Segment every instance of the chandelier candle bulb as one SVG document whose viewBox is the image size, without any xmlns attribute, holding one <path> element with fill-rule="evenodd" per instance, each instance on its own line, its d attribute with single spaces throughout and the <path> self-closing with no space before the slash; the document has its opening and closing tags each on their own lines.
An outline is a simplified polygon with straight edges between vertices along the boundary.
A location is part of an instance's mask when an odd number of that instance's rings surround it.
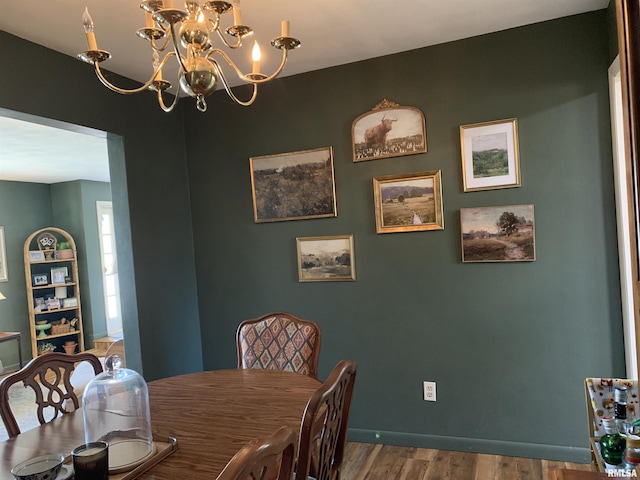
<svg viewBox="0 0 640 480">
<path fill-rule="evenodd" d="M 83 24 L 84 30 L 86 34 L 88 46 L 88 51 L 98 51 L 97 44 L 94 32 L 94 25 L 91 17 L 88 11 L 88 7 L 86 7 L 82 17 Z"/>
<path fill-rule="evenodd" d="M 145 12 L 146 26 L 146 28 L 153 28 L 154 24 L 153 18 L 151 13 L 149 12 Z"/>
<path fill-rule="evenodd" d="M 235 0 L 232 2 L 233 8 L 234 25 L 242 25 L 241 14 L 240 0 Z"/>
<path fill-rule="evenodd" d="M 260 72 L 260 65 L 261 53 L 259 45 L 257 41 L 255 41 L 254 46 L 252 50 L 252 54 L 253 66 L 252 73 L 256 74 Z"/>
<path fill-rule="evenodd" d="M 164 0 L 163 3 L 165 9 L 172 9 L 174 8 L 172 0 Z"/>
<path fill-rule="evenodd" d="M 288 37 L 289 35 L 289 21 L 287 20 L 283 20 L 281 24 L 281 36 L 284 37 Z"/>
</svg>

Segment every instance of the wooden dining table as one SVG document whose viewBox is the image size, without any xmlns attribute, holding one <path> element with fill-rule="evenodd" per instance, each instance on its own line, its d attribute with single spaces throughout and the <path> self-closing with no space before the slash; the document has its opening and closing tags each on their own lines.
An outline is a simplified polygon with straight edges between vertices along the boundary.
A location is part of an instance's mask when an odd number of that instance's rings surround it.
<svg viewBox="0 0 640 480">
<path fill-rule="evenodd" d="M 137 478 L 145 480 L 166 480 L 215 479 L 227 463 L 240 448 L 254 438 L 270 435 L 283 425 L 299 430 L 306 403 L 321 384 L 318 380 L 301 374 L 271 370 L 249 369 L 234 369 L 199 372 L 156 380 L 148 383 L 151 424 L 154 438 L 161 440 L 172 437 L 177 440 L 178 448 Z M 82 410 L 66 415 L 0 443 L 0 453 L 3 465 L 0 480 L 11 479 L 10 468 L 23 460 L 46 453 L 62 453 L 69 456 L 71 450 L 84 442 Z"/>
</svg>

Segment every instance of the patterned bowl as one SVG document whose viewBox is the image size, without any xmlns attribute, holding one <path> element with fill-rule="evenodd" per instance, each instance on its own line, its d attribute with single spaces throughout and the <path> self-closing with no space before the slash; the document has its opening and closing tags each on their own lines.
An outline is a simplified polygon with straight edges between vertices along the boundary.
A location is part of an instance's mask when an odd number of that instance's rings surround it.
<svg viewBox="0 0 640 480">
<path fill-rule="evenodd" d="M 55 480 L 60 472 L 64 460 L 64 456 L 60 454 L 52 454 L 32 458 L 18 464 L 12 468 L 11 473 L 16 480 Z"/>
</svg>

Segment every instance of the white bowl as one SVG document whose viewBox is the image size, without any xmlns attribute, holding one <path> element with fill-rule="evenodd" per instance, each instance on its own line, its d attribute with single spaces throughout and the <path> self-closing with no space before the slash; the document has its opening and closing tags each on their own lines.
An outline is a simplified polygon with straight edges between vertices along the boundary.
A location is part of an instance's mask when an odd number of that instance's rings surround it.
<svg viewBox="0 0 640 480">
<path fill-rule="evenodd" d="M 18 464 L 11 469 L 11 473 L 16 480 L 55 480 L 60 472 L 64 460 L 64 456 L 60 454 L 53 454 L 35 457 Z"/>
</svg>

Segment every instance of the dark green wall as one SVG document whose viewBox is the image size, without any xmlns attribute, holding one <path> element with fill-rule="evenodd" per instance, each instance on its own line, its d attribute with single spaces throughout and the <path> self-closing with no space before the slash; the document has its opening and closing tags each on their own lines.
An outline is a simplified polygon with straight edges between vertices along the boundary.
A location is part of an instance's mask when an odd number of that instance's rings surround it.
<svg viewBox="0 0 640 480">
<path fill-rule="evenodd" d="M 50 226 L 61 228 L 73 236 L 78 250 L 80 281 L 82 297 L 84 331 L 87 348 L 91 348 L 93 340 L 106 335 L 106 329 L 95 203 L 98 200 L 111 200 L 109 183 L 87 181 L 81 180 L 50 185 L 24 182 L 0 181 L 0 225 L 4 226 L 7 245 L 7 256 L 11 275 L 9 283 L 0 283 L 0 289 L 7 298 L 1 304 L 9 313 L 0 317 L 0 330 L 5 331 L 20 331 L 22 335 L 23 360 L 31 359 L 31 350 L 23 257 L 24 241 L 33 231 Z M 1 344 L 0 353 L 4 367 L 16 368 L 18 364 L 18 354 L 14 344 Z M 11 160 L 3 157 L 3 162 Z"/>
<path fill-rule="evenodd" d="M 108 132 L 111 180 L 120 271 L 124 329 L 127 365 L 141 372 L 148 380 L 202 369 L 199 316 L 196 295 L 195 275 L 182 117 L 180 111 L 167 115 L 158 108 L 153 94 L 122 96 L 105 89 L 96 78 L 91 66 L 69 57 L 20 39 L 0 31 L 0 64 L 12 67 L 0 69 L 0 113 L 23 117 L 32 115 Z M 111 74 L 110 79 L 126 87 L 125 80 Z M 0 301 L 0 316 L 7 314 Z M 174 351 L 184 352 L 177 361 Z"/>
<path fill-rule="evenodd" d="M 0 181 L 0 225 L 4 226 L 9 281 L 0 283 L 0 290 L 7 299 L 0 301 L 0 330 L 21 332 L 21 342 L 24 361 L 31 359 L 31 350 L 24 263 L 24 243 L 28 236 L 36 230 L 52 224 L 51 192 L 50 185 L 9 181 Z M 0 343 L 0 357 L 5 368 L 18 367 L 18 354 L 15 342 Z"/>
<path fill-rule="evenodd" d="M 82 181 L 66 182 L 52 185 L 52 201 L 54 217 L 54 225 L 67 231 L 73 236 L 77 246 L 81 246 L 78 250 L 78 265 L 80 279 L 84 334 L 86 348 L 92 348 L 94 340 L 107 335 L 99 241 L 96 205 L 96 201 L 111 201 L 110 183 L 81 180 Z"/>
<path fill-rule="evenodd" d="M 360 364 L 350 426 L 351 439 L 587 461 L 588 440 L 583 383 L 586 376 L 622 376 L 624 369 L 607 83 L 608 51 L 607 12 L 596 12 L 281 79 L 262 88 L 255 105 L 245 110 L 232 104 L 222 95 L 213 96 L 207 116 L 185 109 L 187 152 L 205 369 L 235 367 L 234 331 L 241 320 L 285 309 L 318 322 L 324 332 L 319 374 L 323 379 L 341 358 L 355 358 Z M 334 146 L 338 218 L 254 224 L 248 157 L 323 147 Z M 460 207 L 535 204 L 536 262 L 493 264 L 461 264 Z M 462 192 L 459 125 L 517 117 L 518 123 L 523 187 L 470 193 Z M 376 235 L 372 177 L 441 169 L 446 230 Z M 428 153 L 390 159 L 352 163 L 351 122 L 384 99 L 422 109 L 426 118 Z M 356 282 L 298 283 L 295 237 L 354 234 L 357 275 Z M 437 381 L 437 403 L 422 400 L 422 381 Z M 304 47 L 290 56 L 305 55 Z"/>
</svg>

